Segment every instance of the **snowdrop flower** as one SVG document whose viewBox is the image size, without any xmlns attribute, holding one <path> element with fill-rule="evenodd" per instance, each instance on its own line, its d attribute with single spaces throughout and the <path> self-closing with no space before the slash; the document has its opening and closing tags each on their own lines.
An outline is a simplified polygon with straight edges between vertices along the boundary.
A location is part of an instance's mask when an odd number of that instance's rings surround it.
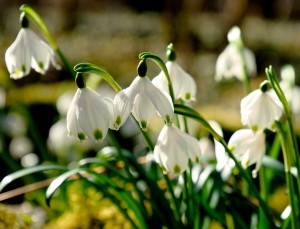
<svg viewBox="0 0 300 229">
<path fill-rule="evenodd" d="M 167 55 L 168 61 L 166 62 L 166 66 L 172 82 L 172 85 L 175 99 L 181 99 L 185 101 L 195 101 L 196 99 L 196 83 L 192 76 L 190 75 L 181 68 L 175 61 L 176 57 L 175 52 L 172 44 L 168 46 L 167 51 Z M 163 71 L 161 71 L 159 75 L 155 77 L 152 81 L 155 86 L 166 93 L 169 93 L 168 85 L 167 80 Z"/>
<path fill-rule="evenodd" d="M 188 163 L 189 159 L 194 162 L 199 162 L 201 154 L 199 143 L 197 139 L 185 133 L 173 125 L 169 124 L 164 126 L 159 134 L 158 139 L 156 145 L 154 149 L 154 159 L 162 168 L 164 172 L 169 172 L 178 175 L 186 170 Z"/>
<path fill-rule="evenodd" d="M 251 50 L 243 46 L 240 29 L 237 27 L 233 27 L 228 34 L 228 38 L 229 44 L 225 49 L 219 56 L 216 63 L 216 67 L 215 80 L 218 82 L 224 79 L 230 79 L 235 77 L 240 80 L 244 80 L 244 70 L 246 69 L 247 76 L 256 76 L 256 63 L 254 54 Z"/>
<path fill-rule="evenodd" d="M 113 103 L 113 121 L 112 128 L 117 129 L 125 122 L 131 111 L 132 113 L 139 123 L 140 127 L 144 130 L 146 130 L 149 123 L 157 112 L 164 120 L 166 124 L 170 123 L 172 119 L 174 112 L 174 108 L 170 96 L 164 93 L 156 87 L 153 84 L 150 79 L 146 76 L 146 64 L 144 60 L 140 62 L 139 69 L 145 68 L 145 69 L 139 71 L 139 75 L 135 78 L 129 87 L 125 89 L 120 91 L 116 96 Z"/>
<path fill-rule="evenodd" d="M 267 91 L 266 87 L 267 85 L 267 80 L 261 84 L 261 88 L 253 91 L 241 100 L 241 121 L 243 125 L 246 125 L 254 131 L 259 130 L 270 129 L 270 130 L 274 129 L 273 127 L 274 123 L 280 119 L 282 115 L 283 111 L 283 107 L 280 101 L 276 95 L 271 91 Z"/>
<path fill-rule="evenodd" d="M 28 20 L 24 17 L 22 25 L 23 27 L 19 32 L 16 39 L 13 43 L 7 50 L 5 54 L 5 61 L 11 78 L 18 79 L 23 77 L 29 74 L 31 68 L 40 73 L 43 74 L 47 71 L 51 62 L 55 68 L 60 69 L 60 67 L 55 60 L 55 56 L 54 52 L 51 47 L 47 44 L 34 33 L 28 26 Z"/>
<path fill-rule="evenodd" d="M 77 137 L 81 140 L 85 140 L 87 137 L 93 139 L 97 141 L 101 141 L 106 135 L 109 127 L 110 117 L 110 108 L 112 102 L 108 99 L 101 96 L 91 89 L 83 87 L 85 88 L 78 88 L 76 93 L 69 107 L 67 115 L 67 125 L 68 133 L 73 136 Z"/>
<path fill-rule="evenodd" d="M 241 161 L 242 166 L 245 168 L 251 165 L 256 164 L 255 168 L 252 172 L 253 177 L 256 177 L 258 171 L 261 165 L 262 159 L 265 153 L 266 148 L 265 143 L 265 135 L 263 131 L 260 131 L 254 132 L 250 129 L 243 129 L 236 131 L 231 137 L 228 143 L 228 147 L 239 161 Z"/>
</svg>

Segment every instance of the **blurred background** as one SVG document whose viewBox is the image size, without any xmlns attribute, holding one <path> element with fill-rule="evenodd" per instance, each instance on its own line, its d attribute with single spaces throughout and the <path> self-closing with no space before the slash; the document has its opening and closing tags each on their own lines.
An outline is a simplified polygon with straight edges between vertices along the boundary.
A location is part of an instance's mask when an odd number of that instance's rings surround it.
<svg viewBox="0 0 300 229">
<path fill-rule="evenodd" d="M 44 0 L 16 1 L 0 0 L 0 127 L 1 141 L 0 178 L 23 167 L 29 167 L 45 161 L 55 161 L 64 165 L 82 156 L 70 152 L 90 149 L 90 145 L 72 145 L 71 150 L 66 137 L 65 122 L 64 117 L 70 100 L 76 88 L 72 78 L 64 69 L 57 71 L 53 68 L 43 76 L 31 71 L 30 75 L 19 80 L 10 80 L 4 61 L 5 51 L 15 39 L 20 28 L 19 24 L 20 6 L 25 3 L 34 8 L 42 17 L 59 44 L 61 49 L 72 65 L 82 62 L 90 62 L 102 67 L 115 77 L 122 87 L 127 87 L 135 76 L 139 53 L 146 51 L 153 52 L 165 60 L 165 51 L 168 44 L 173 42 L 177 55 L 177 62 L 190 74 L 195 78 L 198 87 L 196 108 L 208 119 L 216 119 L 229 133 L 241 127 L 239 112 L 240 99 L 245 95 L 241 82 L 233 81 L 221 84 L 214 81 L 215 65 L 218 56 L 228 44 L 227 31 L 237 24 L 241 29 L 244 45 L 253 51 L 256 57 L 258 76 L 251 79 L 252 90 L 265 78 L 264 69 L 272 64 L 277 72 L 285 63 L 295 66 L 297 84 L 300 71 L 300 1 L 294 0 L 157 0 Z M 158 74 L 159 70 L 156 65 L 149 63 L 148 77 L 152 78 Z M 22 203 L 24 196 L 11 199 L 7 203 Z M 137 143 L 133 142 L 131 146 L 125 139 L 124 147 L 129 148 Z M 36 27 L 32 23 L 31 28 L 36 31 Z M 21 185 L 15 183 L 15 188 Z M 130 131 L 133 127 L 128 124 Z M 41 179 L 37 176 L 36 181 Z M 107 90 L 104 86 L 103 91 Z"/>
</svg>

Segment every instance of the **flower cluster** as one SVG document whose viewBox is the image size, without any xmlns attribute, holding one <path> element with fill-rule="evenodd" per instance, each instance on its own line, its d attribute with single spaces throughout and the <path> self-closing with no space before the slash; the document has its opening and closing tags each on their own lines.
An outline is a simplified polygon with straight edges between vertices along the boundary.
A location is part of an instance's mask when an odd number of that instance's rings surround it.
<svg viewBox="0 0 300 229">
<path fill-rule="evenodd" d="M 242 124 L 248 126 L 249 129 L 245 129 L 239 130 L 234 133 L 229 141 L 228 145 L 236 157 L 241 161 L 243 166 L 246 167 L 256 163 L 256 168 L 252 171 L 254 178 L 256 174 L 260 167 L 262 159 L 265 153 L 266 146 L 265 145 L 265 135 L 264 130 L 267 129 L 274 131 L 274 125 L 276 121 L 279 121 L 283 113 L 283 107 L 278 98 L 272 90 L 268 90 L 268 81 L 265 81 L 261 84 L 260 89 L 255 90 L 242 99 L 241 104 L 241 118 Z"/>
</svg>

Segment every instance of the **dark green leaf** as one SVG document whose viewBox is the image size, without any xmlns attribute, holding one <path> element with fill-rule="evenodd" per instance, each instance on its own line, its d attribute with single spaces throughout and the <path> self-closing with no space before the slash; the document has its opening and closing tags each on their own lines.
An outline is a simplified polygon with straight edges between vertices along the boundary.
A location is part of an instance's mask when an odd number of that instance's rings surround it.
<svg viewBox="0 0 300 229">
<path fill-rule="evenodd" d="M 67 170 L 67 168 L 62 166 L 54 165 L 40 165 L 38 166 L 32 167 L 24 169 L 21 170 L 13 173 L 3 178 L 3 179 L 0 184 L 0 192 L 10 183 L 15 180 L 22 177 L 33 173 L 40 172 L 48 170 Z"/>
</svg>

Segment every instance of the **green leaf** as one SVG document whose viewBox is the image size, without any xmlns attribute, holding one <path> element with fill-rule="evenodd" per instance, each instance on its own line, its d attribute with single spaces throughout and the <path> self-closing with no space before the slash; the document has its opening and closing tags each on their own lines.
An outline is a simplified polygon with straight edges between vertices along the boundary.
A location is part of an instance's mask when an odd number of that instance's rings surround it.
<svg viewBox="0 0 300 229">
<path fill-rule="evenodd" d="M 62 166 L 54 165 L 39 165 L 41 166 L 37 166 L 24 169 L 21 170 L 13 173 L 3 178 L 0 184 L 0 192 L 9 184 L 13 181 L 24 176 L 28 175 L 33 173 L 40 172 L 48 170 L 67 170 L 67 168 Z"/>
<path fill-rule="evenodd" d="M 100 67 L 94 64 L 90 63 L 79 63 L 74 67 L 74 71 L 78 72 L 79 73 L 93 73 L 98 75 L 102 77 L 109 85 L 113 87 L 116 92 L 118 92 L 122 89 L 110 74 L 106 71 Z"/>
<path fill-rule="evenodd" d="M 262 164 L 269 168 L 271 168 L 277 171 L 285 173 L 284 168 L 284 164 L 281 162 L 267 155 L 265 155 L 262 160 Z"/>
<path fill-rule="evenodd" d="M 86 171 L 88 169 L 81 168 L 77 168 L 64 173 L 53 180 L 49 186 L 46 191 L 46 203 L 49 207 L 50 205 L 50 200 L 53 195 L 58 188 L 67 180 L 72 176 L 79 173 Z"/>
</svg>

